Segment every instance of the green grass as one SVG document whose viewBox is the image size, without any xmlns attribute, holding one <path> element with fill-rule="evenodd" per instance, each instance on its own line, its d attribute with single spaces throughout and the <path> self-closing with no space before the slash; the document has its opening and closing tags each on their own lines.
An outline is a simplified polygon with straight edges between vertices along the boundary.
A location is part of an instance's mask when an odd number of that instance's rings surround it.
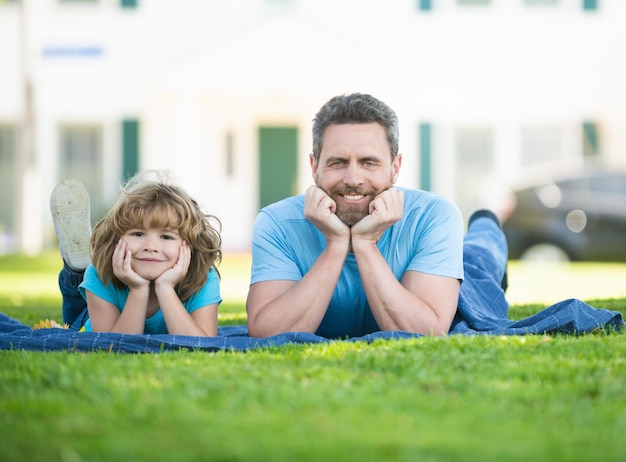
<svg viewBox="0 0 626 462">
<path fill-rule="evenodd" d="M 467 337 L 429 338 L 376 342 L 372 344 L 340 342 L 321 345 L 298 345 L 241 353 L 182 352 L 141 355 L 45 353 L 0 350 L 0 461 L 212 461 L 344 461 L 497 461 L 508 460 L 619 461 L 626 459 L 626 335 L 598 333 L 584 336 Z M 36 258 L 0 257 L 0 310 L 29 324 L 46 317 L 59 320 L 61 304 L 55 277 L 60 263 L 54 254 Z M 229 293 L 219 319 L 221 324 L 245 323 L 244 294 Z M 234 278 L 247 268 L 245 261 L 225 258 L 222 274 Z M 514 305 L 510 317 L 522 318 L 544 307 L 540 303 Z M 597 297 L 592 303 L 625 312 L 626 299 Z"/>
</svg>

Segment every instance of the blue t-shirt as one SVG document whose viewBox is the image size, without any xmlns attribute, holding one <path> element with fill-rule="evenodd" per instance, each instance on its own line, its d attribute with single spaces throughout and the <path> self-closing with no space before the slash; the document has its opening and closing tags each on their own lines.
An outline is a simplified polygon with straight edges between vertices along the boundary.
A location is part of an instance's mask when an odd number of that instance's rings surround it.
<svg viewBox="0 0 626 462">
<path fill-rule="evenodd" d="M 458 208 L 446 199 L 429 192 L 397 187 L 404 192 L 404 217 L 385 231 L 377 246 L 396 278 L 400 281 L 404 273 L 408 270 L 463 280 L 463 220 Z M 287 280 L 300 281 L 318 258 L 326 246 L 324 235 L 304 217 L 304 194 L 285 199 L 262 209 L 256 219 L 253 231 L 251 283 L 273 280 Z M 368 305 L 354 255 L 350 253 L 347 258 L 329 306 L 316 334 L 330 338 L 359 336 L 380 330 Z"/>
<path fill-rule="evenodd" d="M 102 282 L 93 265 L 89 265 L 85 272 L 83 282 L 79 285 L 79 290 L 82 296 L 86 299 L 85 289 L 86 290 L 116 306 L 121 313 L 125 305 L 129 294 L 128 287 L 118 288 L 111 283 L 106 285 Z M 220 287 L 220 282 L 216 271 L 212 268 L 208 274 L 207 282 L 202 288 L 183 303 L 186 310 L 190 313 L 205 306 L 221 302 Z M 144 334 L 166 334 L 168 333 L 165 321 L 161 310 L 159 309 L 154 315 L 146 319 L 144 330 Z M 85 331 L 92 331 L 91 323 L 89 319 L 85 324 Z"/>
</svg>

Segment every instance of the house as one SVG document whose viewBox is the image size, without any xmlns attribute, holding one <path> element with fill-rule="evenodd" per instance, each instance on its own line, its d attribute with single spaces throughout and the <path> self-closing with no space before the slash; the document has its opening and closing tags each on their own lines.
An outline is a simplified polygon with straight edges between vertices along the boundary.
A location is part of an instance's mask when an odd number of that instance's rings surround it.
<svg viewBox="0 0 626 462">
<path fill-rule="evenodd" d="M 364 92 L 377 96 L 398 111 L 404 167 L 398 184 L 432 190 L 452 198 L 465 214 L 482 205 L 497 207 L 498 191 L 527 171 L 581 165 L 589 158 L 626 166 L 626 65 L 619 57 L 625 38 L 626 2 L 619 0 L 339 0 L 178 0 L 0 0 L 0 198 L 0 252 L 37 252 L 56 245 L 48 204 L 49 193 L 61 178 L 76 177 L 85 183 L 92 199 L 92 220 L 97 220 L 118 195 L 120 182 L 140 169 L 164 169 L 222 222 L 225 251 L 248 251 L 253 221 L 260 207 L 289 195 L 303 192 L 312 181 L 309 166 L 311 120 L 324 101 L 339 93 Z"/>
</svg>

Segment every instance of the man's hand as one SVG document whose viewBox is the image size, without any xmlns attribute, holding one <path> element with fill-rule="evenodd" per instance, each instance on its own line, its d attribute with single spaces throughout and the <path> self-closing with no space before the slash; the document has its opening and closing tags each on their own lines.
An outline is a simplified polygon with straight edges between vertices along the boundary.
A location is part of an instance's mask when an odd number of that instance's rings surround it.
<svg viewBox="0 0 626 462">
<path fill-rule="evenodd" d="M 304 215 L 318 230 L 324 234 L 327 242 L 350 241 L 350 228 L 340 220 L 336 213 L 336 203 L 325 191 L 316 186 L 310 186 L 307 190 L 305 196 Z"/>
<path fill-rule="evenodd" d="M 369 214 L 363 218 L 351 228 L 351 235 L 354 246 L 354 241 L 370 241 L 375 244 L 381 237 L 385 230 L 402 218 L 404 205 L 404 193 L 394 188 L 390 188 L 382 192 L 373 199 L 369 205 Z"/>
</svg>

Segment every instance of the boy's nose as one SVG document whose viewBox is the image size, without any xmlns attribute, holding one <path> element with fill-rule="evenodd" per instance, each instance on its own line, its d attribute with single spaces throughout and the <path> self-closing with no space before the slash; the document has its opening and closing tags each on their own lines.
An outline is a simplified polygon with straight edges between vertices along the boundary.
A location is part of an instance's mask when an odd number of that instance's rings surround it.
<svg viewBox="0 0 626 462">
<path fill-rule="evenodd" d="M 157 249 L 157 245 L 158 239 L 153 237 L 147 237 L 147 238 L 144 243 L 144 250 L 149 251 L 156 251 Z"/>
</svg>

